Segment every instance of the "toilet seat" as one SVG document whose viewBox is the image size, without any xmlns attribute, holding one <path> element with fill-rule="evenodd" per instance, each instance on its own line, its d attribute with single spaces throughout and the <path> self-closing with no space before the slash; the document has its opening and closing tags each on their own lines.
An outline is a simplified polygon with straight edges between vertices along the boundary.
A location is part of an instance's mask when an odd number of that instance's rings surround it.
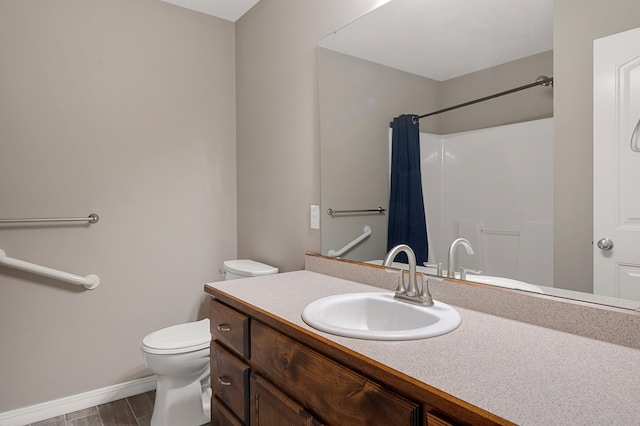
<svg viewBox="0 0 640 426">
<path fill-rule="evenodd" d="M 148 334 L 142 341 L 142 350 L 148 353 L 155 354 L 177 354 L 198 351 L 209 347 L 211 339 L 209 319 L 204 319 L 200 321 L 171 326 Z"/>
</svg>

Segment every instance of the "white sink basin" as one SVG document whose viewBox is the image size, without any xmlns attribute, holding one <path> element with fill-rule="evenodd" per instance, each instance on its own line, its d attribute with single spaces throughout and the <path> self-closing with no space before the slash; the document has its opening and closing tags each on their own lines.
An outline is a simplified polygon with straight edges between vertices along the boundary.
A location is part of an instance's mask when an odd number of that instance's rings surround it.
<svg viewBox="0 0 640 426">
<path fill-rule="evenodd" d="M 410 340 L 427 338 L 443 335 L 457 328 L 461 322 L 460 314 L 450 306 L 434 300 L 434 307 L 425 307 L 395 300 L 393 293 L 353 293 L 330 296 L 319 299 L 306 306 L 302 313 L 302 319 L 312 327 L 325 332 L 341 336 L 372 340 Z"/>
</svg>

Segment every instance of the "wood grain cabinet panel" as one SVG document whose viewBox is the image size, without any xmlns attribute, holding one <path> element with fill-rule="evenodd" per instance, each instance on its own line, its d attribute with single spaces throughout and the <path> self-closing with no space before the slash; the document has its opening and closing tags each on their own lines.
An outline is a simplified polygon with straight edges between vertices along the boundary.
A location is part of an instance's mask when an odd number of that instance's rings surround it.
<svg viewBox="0 0 640 426">
<path fill-rule="evenodd" d="M 298 402 L 325 423 L 337 425 L 420 425 L 420 409 L 418 404 L 411 402 L 289 338 L 256 321 L 252 321 L 251 326 L 252 366 L 276 386 L 294 396 Z"/>
<path fill-rule="evenodd" d="M 211 422 L 212 426 L 243 426 L 243 423 L 218 399 L 214 396 L 212 399 L 211 412 Z"/>
<path fill-rule="evenodd" d="M 315 426 L 319 425 L 303 407 L 294 401 L 270 383 L 255 373 L 251 373 L 250 382 L 250 426 L 270 426 L 274 425 L 283 426 Z"/>
<path fill-rule="evenodd" d="M 426 417 L 425 425 L 430 426 L 456 426 L 461 424 L 459 423 L 452 423 L 448 421 L 437 415 L 430 412 L 427 412 L 425 417 Z"/>
<path fill-rule="evenodd" d="M 249 317 L 237 311 L 230 308 L 219 302 L 212 300 L 210 307 L 210 324 L 212 337 L 240 356 L 246 359 L 250 359 L 249 332 Z"/>
<path fill-rule="evenodd" d="M 213 395 L 226 405 L 242 422 L 247 423 L 248 417 L 246 402 L 248 394 L 250 367 L 245 363 L 233 355 L 222 346 L 215 341 L 211 344 L 211 384 Z"/>
</svg>

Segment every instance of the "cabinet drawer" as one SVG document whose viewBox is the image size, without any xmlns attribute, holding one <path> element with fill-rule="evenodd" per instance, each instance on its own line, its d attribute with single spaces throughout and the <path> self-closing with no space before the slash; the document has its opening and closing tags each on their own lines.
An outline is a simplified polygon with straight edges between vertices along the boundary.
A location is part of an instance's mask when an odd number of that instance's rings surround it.
<svg viewBox="0 0 640 426">
<path fill-rule="evenodd" d="M 249 317 L 226 306 L 219 302 L 212 300 L 210 303 L 210 315 L 211 333 L 214 339 L 218 341 L 245 359 L 249 359 L 250 355 L 249 344 Z"/>
<path fill-rule="evenodd" d="M 248 384 L 250 367 L 216 342 L 214 341 L 211 346 L 211 385 L 213 394 L 231 410 L 241 421 L 246 423 L 248 419 L 246 401 L 248 397 Z"/>
<path fill-rule="evenodd" d="M 211 418 L 211 422 L 212 426 L 244 426 L 242 422 L 234 416 L 234 415 L 217 397 L 213 397 L 212 401 Z"/>
<path fill-rule="evenodd" d="M 284 389 L 314 415 L 327 424 L 344 425 L 416 425 L 420 423 L 420 410 L 419 406 L 369 380 L 254 320 L 251 325 L 252 365 L 256 370 L 279 388 Z"/>
</svg>

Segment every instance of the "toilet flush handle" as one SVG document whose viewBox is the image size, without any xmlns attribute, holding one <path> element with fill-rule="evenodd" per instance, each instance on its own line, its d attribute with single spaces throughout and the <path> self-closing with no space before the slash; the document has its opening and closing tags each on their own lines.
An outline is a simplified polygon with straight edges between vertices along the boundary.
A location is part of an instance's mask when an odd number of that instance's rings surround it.
<svg viewBox="0 0 640 426">
<path fill-rule="evenodd" d="M 231 327 L 227 324 L 220 324 L 217 326 L 217 330 L 223 332 L 229 332 L 231 331 Z"/>
</svg>

